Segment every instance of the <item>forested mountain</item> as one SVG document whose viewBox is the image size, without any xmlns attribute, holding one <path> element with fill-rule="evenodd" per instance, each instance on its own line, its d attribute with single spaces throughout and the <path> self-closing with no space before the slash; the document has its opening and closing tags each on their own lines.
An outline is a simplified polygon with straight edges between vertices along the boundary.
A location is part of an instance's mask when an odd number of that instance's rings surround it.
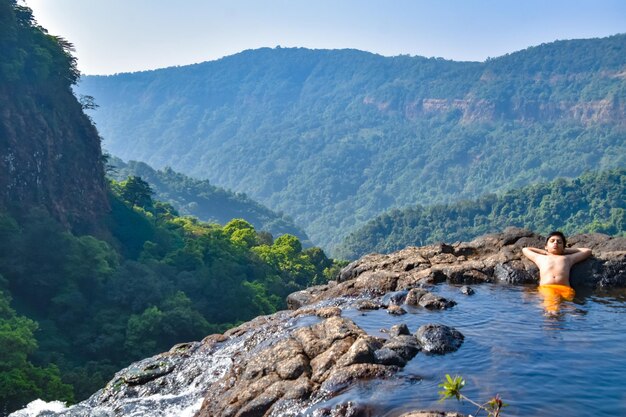
<svg viewBox="0 0 626 417">
<path fill-rule="evenodd" d="M 355 259 L 370 252 L 389 253 L 410 246 L 419 246 L 436 242 L 468 241 L 483 234 L 501 231 L 510 226 L 518 226 L 546 234 L 558 228 L 568 235 L 573 234 L 597 232 L 613 235 L 626 235 L 626 169 L 620 169 L 601 173 L 587 173 L 573 180 L 559 179 L 549 183 L 537 184 L 506 192 L 499 195 L 492 194 L 473 200 L 425 207 L 420 205 L 400 210 L 394 209 L 377 217 L 347 237 L 337 250 L 345 259 Z"/>
<path fill-rule="evenodd" d="M 245 218 L 256 230 L 269 232 L 275 237 L 285 234 L 295 235 L 306 247 L 311 245 L 306 233 L 296 226 L 291 219 L 276 213 L 241 193 L 234 193 L 223 188 L 214 186 L 207 180 L 197 180 L 176 172 L 168 167 L 161 170 L 156 170 L 143 162 L 131 161 L 127 163 L 118 158 L 110 157 L 108 161 L 108 176 L 118 181 L 124 181 L 130 176 L 137 176 L 148 182 L 155 193 L 155 199 L 172 204 L 181 215 L 190 215 L 206 222 L 215 222 L 223 225 L 235 218 Z"/>
<path fill-rule="evenodd" d="M 172 205 L 154 200 L 151 185 L 135 175 L 122 181 L 106 180 L 98 133 L 81 108 L 92 105 L 88 97 L 82 106 L 70 90 L 78 75 L 69 42 L 50 35 L 34 21 L 32 11 L 15 0 L 0 0 L 0 215 L 0 417 L 35 399 L 72 401 L 82 399 L 103 386 L 113 373 L 135 360 L 170 349 L 176 343 L 198 340 L 244 321 L 285 308 L 285 296 L 290 292 L 327 281 L 340 268 L 318 248 L 304 248 L 298 238 L 288 233 L 274 239 L 270 233 L 258 231 L 244 219 L 233 219 L 222 225 L 201 222 L 192 217 L 180 217 Z M 190 181 L 188 187 L 209 190 L 208 184 Z"/>
<path fill-rule="evenodd" d="M 626 34 L 606 38 L 557 41 L 482 62 L 455 62 L 442 59 L 405 56 L 385 57 L 355 50 L 316 50 L 285 48 L 250 50 L 212 62 L 153 71 L 84 78 L 77 92 L 94 96 L 100 107 L 91 114 L 97 122 L 107 150 L 124 159 L 142 160 L 157 168 L 169 166 L 178 171 L 248 195 L 266 205 L 291 216 L 316 243 L 332 249 L 350 231 L 385 210 L 396 207 L 457 201 L 559 177 L 575 177 L 585 172 L 626 166 Z"/>
</svg>

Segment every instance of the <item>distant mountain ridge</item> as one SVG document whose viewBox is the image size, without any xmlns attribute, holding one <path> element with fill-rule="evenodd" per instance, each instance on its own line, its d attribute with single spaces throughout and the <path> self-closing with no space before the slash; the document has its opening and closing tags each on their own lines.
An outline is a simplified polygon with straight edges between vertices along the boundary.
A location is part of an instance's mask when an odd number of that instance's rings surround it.
<svg viewBox="0 0 626 417">
<path fill-rule="evenodd" d="M 142 162 L 133 161 L 125 162 L 118 158 L 112 157 L 108 162 L 112 168 L 107 175 L 118 181 L 122 181 L 131 176 L 138 176 L 149 183 L 155 192 L 155 199 L 172 204 L 181 215 L 191 215 L 202 221 L 219 223 L 223 225 L 236 218 L 242 218 L 251 223 L 257 231 L 268 231 L 275 237 L 285 234 L 295 235 L 305 246 L 310 246 L 310 242 L 305 232 L 300 229 L 289 219 L 252 200 L 244 194 L 237 194 L 225 189 L 211 185 L 208 180 L 197 180 L 176 172 L 167 167 L 162 170 L 156 170 Z"/>
<path fill-rule="evenodd" d="M 353 229 L 387 209 L 409 205 L 448 202 L 562 177 L 575 177 L 586 171 L 626 166 L 626 34 L 597 39 L 551 42 L 480 63 L 407 56 L 385 57 L 355 50 L 316 50 L 285 48 L 250 50 L 212 62 L 138 73 L 84 78 L 77 92 L 94 96 L 100 108 L 92 114 L 104 139 L 104 147 L 121 158 L 144 161 L 157 168 L 169 166 L 176 170 L 246 194 L 275 210 L 283 211 L 304 228 L 313 241 L 331 250 Z"/>
</svg>

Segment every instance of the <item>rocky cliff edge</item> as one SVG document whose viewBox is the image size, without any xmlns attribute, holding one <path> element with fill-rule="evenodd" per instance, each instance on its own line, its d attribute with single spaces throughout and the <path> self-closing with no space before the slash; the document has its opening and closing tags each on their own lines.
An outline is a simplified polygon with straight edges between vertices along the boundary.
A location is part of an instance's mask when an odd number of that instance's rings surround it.
<svg viewBox="0 0 626 417">
<path fill-rule="evenodd" d="M 294 309 L 323 300 L 341 296 L 355 296 L 363 294 L 381 295 L 388 292 L 403 290 L 427 284 L 446 282 L 456 284 L 473 284 L 489 282 L 515 284 L 538 284 L 538 268 L 522 255 L 521 249 L 528 246 L 541 248 L 545 247 L 545 238 L 528 230 L 517 228 L 508 228 L 502 233 L 486 235 L 469 242 L 443 243 L 419 247 L 411 247 L 389 254 L 369 254 L 353 262 L 342 270 L 336 282 L 314 287 L 291 294 L 288 298 L 289 308 Z M 572 247 L 586 247 L 592 249 L 593 257 L 573 267 L 570 278 L 571 287 L 597 290 L 626 286 L 626 237 L 611 237 L 601 234 L 585 234 L 569 237 L 567 244 Z"/>
</svg>

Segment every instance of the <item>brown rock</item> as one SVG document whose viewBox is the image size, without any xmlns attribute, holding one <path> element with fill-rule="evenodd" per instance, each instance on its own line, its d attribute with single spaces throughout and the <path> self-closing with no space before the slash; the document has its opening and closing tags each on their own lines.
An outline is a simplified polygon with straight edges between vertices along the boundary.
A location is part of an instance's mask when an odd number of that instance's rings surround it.
<svg viewBox="0 0 626 417">
<path fill-rule="evenodd" d="M 341 357 L 345 354 L 355 341 L 355 339 L 351 337 L 335 341 L 324 351 L 311 360 L 312 375 L 311 377 L 312 381 L 319 383 L 324 381 L 327 378 L 330 371 Z"/>
<path fill-rule="evenodd" d="M 418 305 L 425 308 L 430 309 L 446 309 L 456 305 L 456 302 L 437 295 L 431 293 L 427 293 L 419 299 Z"/>
<path fill-rule="evenodd" d="M 371 300 L 362 300 L 360 301 L 359 301 L 356 307 L 359 310 L 376 310 L 381 308 L 381 304 L 378 302 Z"/>
<path fill-rule="evenodd" d="M 327 379 L 322 384 L 320 389 L 328 393 L 338 393 L 352 384 L 357 380 L 363 380 L 388 377 L 394 373 L 395 369 L 382 365 L 366 363 L 368 364 L 355 364 L 345 367 L 334 369 Z"/>
<path fill-rule="evenodd" d="M 390 291 L 395 290 L 399 275 L 396 273 L 388 271 L 366 271 L 357 278 L 355 284 L 355 288 L 362 291 L 368 290 L 376 293 L 383 294 Z"/>
<path fill-rule="evenodd" d="M 397 305 L 391 305 L 387 308 L 387 312 L 390 314 L 395 315 L 403 315 L 407 313 L 403 308 Z"/>
<path fill-rule="evenodd" d="M 323 318 L 327 318 L 337 316 L 341 316 L 341 310 L 340 308 L 335 306 L 330 306 L 332 307 L 327 307 L 319 309 L 316 313 L 316 315 Z"/>
<path fill-rule="evenodd" d="M 383 339 L 366 335 L 362 335 L 352 345 L 344 355 L 337 363 L 338 366 L 347 366 L 358 363 L 376 363 L 374 352 L 382 347 L 383 343 Z"/>
<path fill-rule="evenodd" d="M 428 293 L 426 290 L 418 288 L 414 288 L 409 291 L 409 292 L 406 298 L 405 303 L 412 306 L 417 306 L 421 298 L 422 297 Z"/>
</svg>

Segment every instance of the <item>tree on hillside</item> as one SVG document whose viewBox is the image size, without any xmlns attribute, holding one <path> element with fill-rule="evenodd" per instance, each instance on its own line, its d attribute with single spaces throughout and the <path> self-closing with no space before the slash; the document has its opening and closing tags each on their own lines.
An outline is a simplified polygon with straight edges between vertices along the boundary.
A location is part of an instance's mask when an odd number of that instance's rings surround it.
<svg viewBox="0 0 626 417">
<path fill-rule="evenodd" d="M 568 234 L 599 232 L 614 235 L 624 235 L 626 231 L 626 170 L 619 169 L 598 173 L 588 173 L 574 180 L 558 179 L 550 183 L 537 184 L 509 191 L 500 195 L 486 195 L 478 199 L 443 205 L 418 206 L 392 210 L 382 214 L 348 236 L 339 250 L 346 259 L 353 259 L 371 252 L 388 253 L 412 245 L 420 245 L 443 241 L 469 240 L 479 235 L 498 231 L 510 226 L 525 227 L 544 234 L 557 228 Z"/>
<path fill-rule="evenodd" d="M 10 306 L 10 297 L 0 290 L 0 403 L 2 407 L 0 413 L 9 412 L 24 406 L 28 402 L 37 397 L 47 400 L 73 401 L 72 387 L 61 382 L 59 370 L 54 364 L 44 368 L 36 367 L 28 359 L 28 355 L 32 354 L 37 348 L 37 343 L 33 334 L 38 327 L 34 321 L 22 316 L 18 316 Z"/>
<path fill-rule="evenodd" d="M 153 203 L 152 196 L 154 192 L 149 184 L 140 177 L 136 176 L 129 176 L 128 179 L 119 183 L 121 196 L 129 205 L 140 207 L 147 210 L 153 208 Z"/>
</svg>

